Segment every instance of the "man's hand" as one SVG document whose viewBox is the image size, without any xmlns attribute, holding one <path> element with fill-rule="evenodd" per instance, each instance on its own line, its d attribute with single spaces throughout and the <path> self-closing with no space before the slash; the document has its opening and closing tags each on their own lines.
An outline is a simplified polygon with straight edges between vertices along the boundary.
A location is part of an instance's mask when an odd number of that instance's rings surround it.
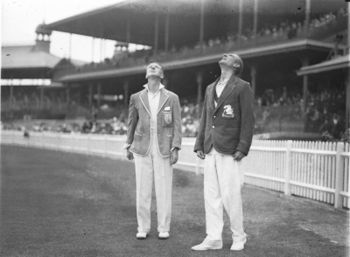
<svg viewBox="0 0 350 257">
<path fill-rule="evenodd" d="M 171 165 L 174 165 L 178 160 L 178 149 L 175 148 L 175 149 L 171 151 L 170 162 Z"/>
<path fill-rule="evenodd" d="M 236 151 L 233 155 L 234 160 L 237 161 L 241 161 L 245 156 L 246 155 L 239 151 Z"/>
<path fill-rule="evenodd" d="M 127 148 L 127 152 L 126 156 L 128 160 L 133 160 L 134 158 L 133 153 L 128 149 Z"/>
<path fill-rule="evenodd" d="M 197 157 L 201 159 L 205 159 L 205 153 L 204 155 L 203 151 L 199 150 L 195 153 L 197 153 Z"/>
</svg>

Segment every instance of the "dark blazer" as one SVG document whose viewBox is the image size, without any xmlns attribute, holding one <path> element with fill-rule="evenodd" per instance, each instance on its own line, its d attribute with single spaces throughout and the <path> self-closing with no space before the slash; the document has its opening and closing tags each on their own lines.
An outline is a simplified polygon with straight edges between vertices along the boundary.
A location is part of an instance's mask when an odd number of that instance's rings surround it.
<svg viewBox="0 0 350 257">
<path fill-rule="evenodd" d="M 160 153 L 163 158 L 169 157 L 172 148 L 181 148 L 181 110 L 178 96 L 174 93 L 163 88 L 164 89 L 160 89 L 160 97 L 157 115 L 158 148 Z M 130 151 L 141 156 L 146 156 L 150 150 L 150 126 L 151 116 L 147 90 L 143 88 L 143 90 L 130 96 L 128 126 L 126 145 L 131 145 Z"/>
<path fill-rule="evenodd" d="M 199 150 L 203 151 L 205 154 L 209 153 L 212 147 L 219 152 L 225 154 L 232 154 L 237 150 L 247 155 L 251 145 L 254 125 L 253 102 L 254 97 L 249 83 L 240 79 L 239 77 L 232 76 L 225 87 L 220 97 L 219 96 L 217 107 L 214 106 L 214 99 L 215 87 L 218 82 L 218 80 L 208 86 L 205 93 L 205 97 L 199 129 L 194 148 L 195 152 Z"/>
</svg>

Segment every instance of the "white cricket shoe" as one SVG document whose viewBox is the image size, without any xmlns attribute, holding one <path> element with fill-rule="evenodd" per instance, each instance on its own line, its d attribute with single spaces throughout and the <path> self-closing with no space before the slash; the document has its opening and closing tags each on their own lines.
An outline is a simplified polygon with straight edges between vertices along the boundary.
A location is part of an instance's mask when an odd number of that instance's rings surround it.
<svg viewBox="0 0 350 257">
<path fill-rule="evenodd" d="M 158 237 L 160 239 L 168 239 L 170 235 L 169 236 L 169 232 L 159 232 Z"/>
<path fill-rule="evenodd" d="M 195 251 L 199 251 L 214 250 L 222 249 L 223 245 L 222 240 L 210 240 L 206 238 L 202 243 L 194 246 L 191 249 Z"/>
<path fill-rule="evenodd" d="M 240 241 L 233 242 L 232 246 L 231 246 L 230 250 L 235 251 L 240 251 L 244 249 L 245 244 L 247 240 L 246 237 L 244 240 Z"/>
<path fill-rule="evenodd" d="M 139 232 L 136 234 L 136 238 L 140 240 L 146 239 L 147 237 L 147 233 L 145 232 Z"/>
</svg>

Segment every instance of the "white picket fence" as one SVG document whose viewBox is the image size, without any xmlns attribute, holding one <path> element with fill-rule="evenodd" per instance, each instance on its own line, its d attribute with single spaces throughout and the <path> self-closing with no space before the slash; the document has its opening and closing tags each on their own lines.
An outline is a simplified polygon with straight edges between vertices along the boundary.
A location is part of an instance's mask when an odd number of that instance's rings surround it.
<svg viewBox="0 0 350 257">
<path fill-rule="evenodd" d="M 245 183 L 285 193 L 287 195 L 293 195 L 312 199 L 334 205 L 337 208 L 350 208 L 350 196 L 349 192 L 350 184 L 349 175 L 350 163 L 350 145 L 346 143 L 324 142 L 286 141 L 254 140 L 249 155 L 244 159 L 243 164 L 245 179 Z M 29 138 L 24 138 L 22 132 L 16 131 L 1 131 L 1 143 L 51 149 L 72 152 L 115 158 L 126 158 L 122 147 L 125 141 L 125 137 L 121 136 L 83 134 L 41 133 L 31 133 Z M 203 172 L 203 162 L 197 158 L 193 152 L 194 138 L 184 138 L 177 168 L 193 171 L 199 173 Z"/>
</svg>

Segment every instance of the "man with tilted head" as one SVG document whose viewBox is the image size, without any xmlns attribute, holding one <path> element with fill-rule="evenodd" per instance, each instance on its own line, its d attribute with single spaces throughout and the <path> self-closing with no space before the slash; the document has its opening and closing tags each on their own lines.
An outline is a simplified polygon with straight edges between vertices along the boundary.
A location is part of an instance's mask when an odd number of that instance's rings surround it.
<svg viewBox="0 0 350 257">
<path fill-rule="evenodd" d="M 253 94 L 251 89 L 249 83 L 239 78 L 243 68 L 243 63 L 240 57 L 235 54 L 225 54 L 219 62 L 221 73 L 220 77 L 213 83 L 207 87 L 199 129 L 194 149 L 198 157 L 205 160 L 204 173 L 204 190 L 206 225 L 206 237 L 202 243 L 191 248 L 197 251 L 221 249 L 223 246 L 222 240 L 223 222 L 223 209 L 225 209 L 229 217 L 233 243 L 230 249 L 236 251 L 244 249 L 247 238 L 243 226 L 243 215 L 241 193 L 241 187 L 243 183 L 243 173 L 241 169 L 242 160 L 248 153 L 251 145 L 254 125 L 253 104 Z"/>
<path fill-rule="evenodd" d="M 171 216 L 172 194 L 172 182 L 173 172 L 172 165 L 176 163 L 178 159 L 178 152 L 181 146 L 181 113 L 179 99 L 176 94 L 167 90 L 161 82 L 164 76 L 163 69 L 159 63 L 150 63 L 146 69 L 146 79 L 149 81 L 144 85 L 144 89 L 137 93 L 132 95 L 130 99 L 127 138 L 125 148 L 127 152 L 127 158 L 130 160 L 135 159 L 136 191 L 136 199 L 137 221 L 138 225 L 136 239 L 146 239 L 150 231 L 151 225 L 151 205 L 153 177 L 154 179 L 157 206 L 158 234 L 158 239 L 165 239 L 169 238 Z"/>
</svg>

